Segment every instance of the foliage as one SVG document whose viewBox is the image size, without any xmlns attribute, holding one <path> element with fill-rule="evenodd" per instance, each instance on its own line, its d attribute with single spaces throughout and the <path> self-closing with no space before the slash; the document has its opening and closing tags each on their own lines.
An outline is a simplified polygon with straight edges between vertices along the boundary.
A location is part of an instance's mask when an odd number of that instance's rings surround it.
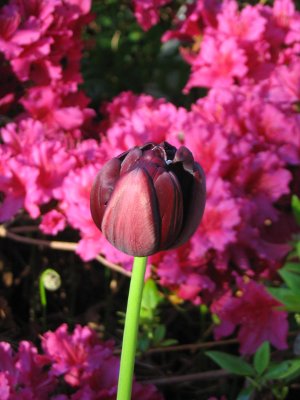
<svg viewBox="0 0 300 400">
<path fill-rule="evenodd" d="M 297 379 L 300 375 L 300 359 L 285 360 L 281 362 L 271 362 L 270 355 L 270 346 L 268 342 L 264 342 L 255 353 L 253 357 L 253 366 L 241 358 L 233 355 L 221 352 L 213 351 L 206 352 L 206 355 L 209 357 L 221 367 L 231 373 L 247 377 L 248 382 L 245 387 L 239 394 L 237 398 L 239 400 L 245 400 L 253 398 L 253 394 L 256 392 L 257 396 L 261 396 L 263 391 L 267 388 L 271 388 L 273 394 L 275 399 L 280 400 L 285 399 L 288 393 L 288 383 L 292 380 Z"/>
</svg>

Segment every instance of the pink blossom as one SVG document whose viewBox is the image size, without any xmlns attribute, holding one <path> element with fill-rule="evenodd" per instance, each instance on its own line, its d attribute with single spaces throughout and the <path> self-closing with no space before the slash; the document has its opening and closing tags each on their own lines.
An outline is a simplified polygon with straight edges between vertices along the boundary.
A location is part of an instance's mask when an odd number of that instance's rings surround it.
<svg viewBox="0 0 300 400">
<path fill-rule="evenodd" d="M 0 214 L 0 220 L 5 221 L 11 219 L 18 212 L 20 208 L 24 207 L 28 212 L 32 218 L 36 218 L 39 214 L 39 209 L 36 203 L 37 198 L 35 193 L 29 192 L 25 189 L 28 187 L 33 187 L 39 171 L 35 168 L 27 165 L 16 158 L 9 158 L 2 167 L 2 174 L 0 177 L 0 189 L 4 195 L 4 200 L 1 205 Z"/>
<path fill-rule="evenodd" d="M 100 239 L 102 235 L 96 227 L 92 220 L 90 212 L 90 191 L 93 181 L 98 169 L 95 165 L 87 165 L 85 167 L 71 171 L 65 179 L 61 188 L 56 194 L 57 197 L 62 200 L 61 209 L 64 213 L 70 225 L 74 228 L 80 231 L 82 238 L 78 246 L 77 250 L 83 259 L 88 260 L 94 258 L 101 251 L 101 244 Z"/>
<path fill-rule="evenodd" d="M 230 335 L 238 325 L 239 326 L 238 339 L 241 345 L 240 350 L 241 354 L 251 354 L 255 352 L 262 342 L 269 341 L 274 346 L 279 349 L 283 349 L 287 348 L 287 344 L 286 340 L 288 331 L 287 314 L 286 312 L 278 310 L 279 303 L 266 292 L 263 286 L 253 281 L 243 283 L 242 281 L 239 286 L 240 290 L 237 297 L 227 296 L 215 302 L 212 307 L 212 311 L 216 313 L 221 319 L 221 324 L 215 328 L 215 335 L 217 339 L 221 337 Z"/>
<path fill-rule="evenodd" d="M 222 165 L 222 161 L 227 160 L 229 156 L 226 150 L 228 145 L 228 140 L 224 134 L 224 130 L 216 124 L 212 124 L 207 119 L 207 113 L 204 117 L 205 112 L 202 109 L 202 114 L 194 107 L 192 111 L 188 115 L 184 124 L 183 129 L 185 144 L 195 155 L 196 159 L 202 166 L 206 174 L 212 174 L 214 175 L 220 173 L 220 169 Z"/>
<path fill-rule="evenodd" d="M 134 13 L 136 18 L 138 22 L 145 31 L 149 30 L 149 29 L 159 21 L 159 8 L 169 3 L 172 0 L 133 0 Z"/>
<path fill-rule="evenodd" d="M 24 21 L 22 21 L 22 16 L 19 9 L 15 5 L 9 4 L 1 8 L 0 17 L 0 49 L 9 59 L 15 57 L 21 53 L 23 45 L 29 45 L 38 40 L 40 36 L 39 27 L 39 23 L 36 19 L 32 18 Z"/>
<path fill-rule="evenodd" d="M 63 230 L 66 226 L 66 220 L 63 214 L 56 210 L 52 210 L 42 216 L 42 220 L 39 226 L 39 227 L 43 233 L 48 234 L 55 235 L 59 232 Z"/>
<path fill-rule="evenodd" d="M 215 249 L 221 251 L 225 250 L 226 246 L 230 243 L 236 242 L 236 230 L 240 220 L 238 203 L 231 199 L 223 199 L 218 203 L 217 199 L 211 199 L 207 204 L 205 213 L 205 217 L 199 231 L 193 240 L 197 243 L 197 253 L 203 254 L 210 249 Z"/>
<path fill-rule="evenodd" d="M 299 61 L 294 61 L 290 66 L 284 65 L 279 67 L 275 70 L 270 79 L 269 94 L 271 100 L 275 102 L 280 104 L 284 103 L 284 105 L 288 106 L 293 103 L 299 101 L 300 97 L 300 74 L 299 69 L 300 65 Z"/>
<path fill-rule="evenodd" d="M 276 201 L 284 194 L 289 193 L 289 183 L 291 179 L 291 174 L 287 169 L 283 168 L 281 160 L 274 153 L 267 151 L 261 152 L 255 155 L 250 155 L 244 159 L 236 173 L 234 180 L 236 193 L 244 197 L 251 197 L 255 200 L 256 197 L 263 196 L 270 201 Z M 251 168 L 249 168 L 249 162 L 251 162 Z"/>
<path fill-rule="evenodd" d="M 110 103 L 105 106 L 104 111 L 108 116 L 101 128 L 106 131 L 107 141 L 110 147 L 110 152 L 114 155 L 119 154 L 127 149 L 151 140 L 157 143 L 164 141 L 166 137 L 174 143 L 179 140 L 182 133 L 182 126 L 186 116 L 186 112 L 183 108 L 178 108 L 162 99 L 155 99 L 148 95 L 135 95 L 131 92 L 123 92 Z"/>
<path fill-rule="evenodd" d="M 17 156 L 21 154 L 25 156 L 25 148 L 30 149 L 35 143 L 45 139 L 47 132 L 44 127 L 43 124 L 38 121 L 29 118 L 22 120 L 18 123 L 13 122 L 8 124 L 4 127 L 0 131 L 2 139 L 5 145 L 5 149 L 10 155 Z"/>
<path fill-rule="evenodd" d="M 36 181 L 36 194 L 39 204 L 45 203 L 55 196 L 55 189 L 60 188 L 64 178 L 75 165 L 75 160 L 68 154 L 59 141 L 51 141 L 45 141 L 31 148 L 31 159 L 33 164 L 38 170 L 38 175 Z"/>
<path fill-rule="evenodd" d="M 159 393 L 157 389 L 152 385 L 144 385 L 139 383 L 135 383 L 133 387 L 132 394 L 132 396 L 133 400 L 141 400 L 139 399 L 148 400 L 163 400 L 163 397 L 161 393 Z"/>
<path fill-rule="evenodd" d="M 36 347 L 33 346 L 30 342 L 22 341 L 19 345 L 18 352 L 15 354 L 8 343 L 2 342 L 0 344 L 0 352 L 2 356 L 0 364 L 0 380 L 1 384 L 0 395 L 1 399 L 5 400 L 6 398 L 14 400 L 21 399 L 29 399 L 38 398 L 42 400 L 48 399 L 50 393 L 55 386 L 56 381 L 43 370 L 43 363 L 40 362 Z"/>
<path fill-rule="evenodd" d="M 289 28 L 289 25 L 291 21 L 295 14 L 295 5 L 292 0 L 276 0 L 274 1 L 273 10 L 273 16 L 279 26 Z"/>
<path fill-rule="evenodd" d="M 42 344 L 45 354 L 45 359 L 51 362 L 50 376 L 61 376 L 71 386 L 77 389 L 75 393 L 71 396 L 72 400 L 87 399 L 101 399 L 105 400 L 109 399 L 113 400 L 116 397 L 120 359 L 113 354 L 113 342 L 101 342 L 97 337 L 94 331 L 88 328 L 77 325 L 72 333 L 68 332 L 67 325 L 63 324 L 54 332 L 49 331 L 45 333 L 42 340 Z M 133 382 L 133 399 L 138 400 L 140 395 L 149 400 L 162 400 L 162 397 L 156 389 L 151 385 L 143 385 Z"/>
<path fill-rule="evenodd" d="M 117 388 L 120 358 L 113 354 L 113 343 L 109 341 L 103 342 L 98 339 L 96 333 L 89 328 L 77 325 L 72 333 L 68 332 L 67 324 L 63 324 L 53 332 L 47 331 L 42 338 L 42 351 L 39 355 L 37 348 L 27 341 L 20 342 L 18 350 L 14 352 L 8 343 L 0 341 L 0 399 L 7 400 L 51 399 L 56 400 L 78 399 L 99 400 L 115 399 Z M 141 398 L 151 400 L 162 400 L 162 396 L 153 385 L 143 385 L 133 381 L 133 399 L 137 400 Z M 58 377 L 65 382 L 61 384 Z M 71 392 L 71 395 L 65 394 Z"/>
<path fill-rule="evenodd" d="M 264 31 L 266 20 L 261 15 L 258 8 L 247 5 L 239 13 L 237 1 L 232 0 L 228 0 L 223 2 L 222 12 L 218 14 L 218 31 L 223 33 L 225 37 L 234 37 L 241 42 L 254 42 L 262 39 L 262 35 Z"/>
<path fill-rule="evenodd" d="M 75 7 L 79 8 L 79 9 L 82 14 L 86 14 L 90 11 L 91 7 L 91 0 L 68 0 L 67 3 L 72 6 Z"/>
<path fill-rule="evenodd" d="M 201 294 L 214 291 L 215 287 L 214 283 L 206 274 L 205 258 L 202 258 L 202 265 L 198 266 L 201 262 L 201 257 L 196 258 L 191 252 L 191 244 L 189 242 L 175 251 L 160 253 L 151 257 L 151 264 L 157 265 L 157 274 L 162 285 L 170 288 L 182 298 L 190 301 L 197 305 L 201 303 L 200 291 Z"/>
<path fill-rule="evenodd" d="M 83 111 L 78 106 L 74 107 L 65 107 L 62 103 L 62 96 L 53 89 L 47 86 L 48 87 L 39 87 L 31 88 L 21 100 L 21 102 L 31 117 L 45 123 L 44 124 L 48 127 L 55 128 L 61 128 L 67 130 L 74 129 L 82 125 L 85 118 Z"/>
<path fill-rule="evenodd" d="M 198 0 L 193 3 L 185 5 L 186 9 L 185 15 L 180 14 L 180 18 L 175 18 L 175 29 L 167 32 L 163 35 L 162 40 L 164 42 L 175 38 L 181 41 L 186 42 L 195 42 L 193 46 L 197 47 L 199 39 L 200 39 L 204 29 L 206 26 L 213 27 L 217 26 L 217 15 L 221 8 L 221 0 Z"/>
<path fill-rule="evenodd" d="M 72 386 L 79 386 L 90 368 L 91 368 L 89 358 L 92 354 L 92 351 L 98 350 L 104 355 L 111 352 L 110 347 L 96 348 L 97 339 L 95 333 L 86 327 L 77 326 L 75 329 L 73 334 L 68 334 L 68 329 L 66 324 L 62 324 L 55 332 L 48 332 L 44 334 L 42 344 L 45 354 L 52 360 L 52 366 L 51 373 L 55 376 L 64 375 L 64 379 Z"/>
<path fill-rule="evenodd" d="M 243 78 L 247 74 L 246 57 L 243 49 L 239 48 L 236 41 L 233 37 L 226 39 L 220 38 L 213 36 L 205 36 L 201 44 L 201 51 L 195 58 L 191 58 L 190 62 L 192 65 L 192 73 L 184 91 L 188 92 L 191 88 L 196 86 L 205 87 L 219 86 L 222 87 L 231 85 L 235 79 Z"/>
<path fill-rule="evenodd" d="M 9 378 L 7 375 L 9 375 L 5 372 L 0 372 L 0 398 L 3 400 L 8 400 L 11 398 L 11 394 Z"/>
</svg>

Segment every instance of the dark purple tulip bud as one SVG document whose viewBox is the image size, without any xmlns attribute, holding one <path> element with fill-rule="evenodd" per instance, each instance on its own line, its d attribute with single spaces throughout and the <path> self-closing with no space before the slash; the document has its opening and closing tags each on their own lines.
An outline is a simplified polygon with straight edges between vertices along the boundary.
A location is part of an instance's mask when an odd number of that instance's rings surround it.
<svg viewBox="0 0 300 400">
<path fill-rule="evenodd" d="M 204 210 L 206 193 L 204 172 L 198 163 L 194 161 L 192 153 L 185 147 L 176 148 L 166 142 L 159 145 L 149 143 L 132 149 L 107 162 L 96 176 L 91 192 L 91 212 L 94 222 L 111 244 L 125 253 L 135 256 L 149 256 L 159 251 L 177 247 L 186 242 L 196 230 L 201 220 Z"/>
</svg>

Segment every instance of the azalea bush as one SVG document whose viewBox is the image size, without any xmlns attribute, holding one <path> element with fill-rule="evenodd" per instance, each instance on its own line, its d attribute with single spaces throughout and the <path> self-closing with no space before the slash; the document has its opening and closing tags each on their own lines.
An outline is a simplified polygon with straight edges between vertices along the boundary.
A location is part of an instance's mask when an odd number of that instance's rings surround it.
<svg viewBox="0 0 300 400">
<path fill-rule="evenodd" d="M 232 368 L 221 372 L 202 350 L 218 347 L 225 353 L 249 359 L 267 342 L 271 345 L 271 358 L 276 365 L 299 356 L 297 345 L 298 312 L 281 293 L 289 288 L 286 272 L 287 259 L 297 264 L 299 255 L 296 199 L 299 194 L 300 134 L 300 15 L 296 1 L 286 0 L 239 2 L 235 0 L 156 1 L 78 0 L 10 0 L 0 2 L 0 108 L 1 274 L 0 312 L 1 324 L 0 398 L 115 399 L 125 301 L 133 258 L 116 250 L 104 237 L 92 221 L 90 210 L 90 191 L 97 172 L 110 159 L 133 147 L 149 142 L 170 142 L 174 147 L 187 146 L 206 172 L 207 200 L 202 223 L 188 242 L 177 249 L 160 252 L 148 258 L 147 275 L 153 290 L 143 300 L 139 348 L 133 396 L 144 399 L 221 398 L 235 399 L 250 380 L 232 375 Z M 40 300 L 38 283 L 41 275 L 50 266 L 60 274 L 61 286 L 47 293 L 47 303 Z M 278 399 L 300 392 L 292 378 L 298 376 L 296 366 L 295 375 L 286 380 L 278 375 Z M 259 383 L 248 397 L 268 395 L 268 387 Z"/>
</svg>

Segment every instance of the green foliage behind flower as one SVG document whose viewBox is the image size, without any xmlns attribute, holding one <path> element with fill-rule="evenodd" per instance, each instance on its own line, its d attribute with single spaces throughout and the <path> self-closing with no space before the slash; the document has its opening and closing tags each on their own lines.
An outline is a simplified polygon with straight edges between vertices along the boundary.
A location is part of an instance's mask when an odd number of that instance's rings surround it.
<svg viewBox="0 0 300 400">
<path fill-rule="evenodd" d="M 137 23 L 128 1 L 105 0 L 93 2 L 93 10 L 95 14 L 95 19 L 89 26 L 86 33 L 86 38 L 90 44 L 90 49 L 86 51 L 83 61 L 84 88 L 92 99 L 94 106 L 99 106 L 100 101 L 110 99 L 123 91 L 130 90 L 136 93 L 148 93 L 157 97 L 164 97 L 176 104 L 189 105 L 195 99 L 193 95 L 186 96 L 182 94 L 182 90 L 188 78 L 189 68 L 178 53 L 179 43 L 161 43 L 161 36 L 171 25 L 171 16 L 180 5 L 180 1 L 175 1 L 171 8 L 164 9 L 160 23 L 145 33 Z"/>
</svg>

